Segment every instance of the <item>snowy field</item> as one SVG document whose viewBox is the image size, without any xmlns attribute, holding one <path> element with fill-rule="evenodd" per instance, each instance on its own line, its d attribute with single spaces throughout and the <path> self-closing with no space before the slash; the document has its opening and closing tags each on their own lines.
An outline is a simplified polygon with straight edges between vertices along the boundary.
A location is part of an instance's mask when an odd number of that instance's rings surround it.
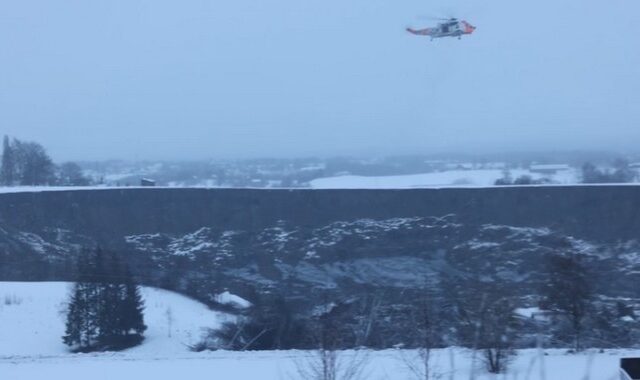
<svg viewBox="0 0 640 380">
<path fill-rule="evenodd" d="M 23 357 L 48 357 L 68 354 L 67 348 L 62 342 L 61 338 L 64 333 L 66 302 L 72 284 L 61 282 L 0 282 L 0 358 Z M 204 329 L 217 327 L 231 316 L 209 310 L 205 305 L 173 292 L 152 288 L 142 287 L 142 294 L 145 300 L 145 322 L 148 327 L 144 344 L 130 350 L 130 354 L 161 355 L 170 355 L 187 352 L 188 346 L 197 343 L 200 339 Z"/>
<path fill-rule="evenodd" d="M 141 355 L 131 353 L 21 358 L 0 358 L 0 378 L 16 380 L 39 379 L 58 380 L 98 380 L 143 379 L 164 380 L 187 379 L 252 380 L 286 380 L 303 379 L 298 374 L 298 368 L 314 361 L 308 353 L 296 351 L 278 352 L 220 352 L 157 356 Z M 591 353 L 576 355 L 567 355 L 562 351 L 549 351 L 543 358 L 543 366 L 540 366 L 540 357 L 535 350 L 520 351 L 507 374 L 494 376 L 479 368 L 475 373 L 475 379 L 500 380 L 522 379 L 541 380 L 619 380 L 618 363 L 621 356 L 640 355 L 639 351 L 610 351 L 601 354 Z M 404 364 L 403 353 L 393 350 L 369 353 L 366 366 L 360 379 L 367 380 L 403 380 L 416 379 Z M 448 350 L 439 350 L 434 355 L 432 379 L 470 380 L 471 356 L 467 350 L 453 350 L 453 371 L 450 370 L 451 357 Z M 348 358 L 351 353 L 347 352 L 341 358 Z"/>
<path fill-rule="evenodd" d="M 119 353 L 70 354 L 60 340 L 64 327 L 64 307 L 70 284 L 55 282 L 0 282 L 0 379 L 20 380 L 25 379 L 71 380 L 144 379 L 165 380 L 186 379 L 277 380 L 300 379 L 297 368 L 306 366 L 313 361 L 313 353 L 298 351 L 264 352 L 228 352 L 224 351 L 195 353 L 188 350 L 188 346 L 196 342 L 205 328 L 214 328 L 231 316 L 214 312 L 198 302 L 172 292 L 150 288 L 142 288 L 146 305 L 145 320 L 149 328 L 144 342 L 141 346 Z M 506 376 L 490 376 L 482 368 L 476 368 L 476 379 L 614 380 L 619 378 L 618 363 L 620 357 L 640 355 L 640 351 L 610 350 L 603 353 L 593 351 L 577 355 L 566 354 L 564 350 L 546 350 L 544 356 L 540 350 L 521 350 Z M 413 378 L 404 362 L 415 354 L 411 351 L 386 350 L 368 353 L 367 364 L 362 379 L 401 380 Z M 434 375 L 441 379 L 466 380 L 470 378 L 472 358 L 471 351 L 462 349 L 436 350 L 433 361 Z M 348 360 L 354 352 L 344 352 L 340 357 Z M 482 367 L 479 355 L 476 360 L 477 367 Z"/>
<path fill-rule="evenodd" d="M 359 188 L 370 189 L 426 188 L 431 187 L 481 187 L 494 186 L 495 181 L 503 177 L 503 171 L 498 169 L 480 169 L 476 170 L 452 170 L 410 175 L 386 176 L 375 176 L 371 177 L 350 175 L 315 179 L 309 182 L 312 189 L 355 189 Z M 574 184 L 579 182 L 578 173 L 574 170 L 561 171 L 554 175 L 543 175 L 523 169 L 516 169 L 509 171 L 513 180 L 526 174 L 534 179 L 549 178 L 554 184 Z"/>
</svg>

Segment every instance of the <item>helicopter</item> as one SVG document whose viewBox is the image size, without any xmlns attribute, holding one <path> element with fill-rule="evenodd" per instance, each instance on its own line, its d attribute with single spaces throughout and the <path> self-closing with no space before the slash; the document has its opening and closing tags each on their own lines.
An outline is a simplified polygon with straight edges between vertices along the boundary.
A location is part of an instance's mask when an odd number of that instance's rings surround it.
<svg viewBox="0 0 640 380">
<path fill-rule="evenodd" d="M 417 29 L 407 28 L 408 32 L 415 35 L 426 36 L 430 36 L 432 40 L 437 38 L 450 37 L 456 37 L 460 40 L 463 35 L 470 35 L 475 31 L 476 27 L 463 20 L 458 20 L 455 18 L 451 18 L 447 19 L 440 19 L 443 21 L 433 28 Z"/>
</svg>

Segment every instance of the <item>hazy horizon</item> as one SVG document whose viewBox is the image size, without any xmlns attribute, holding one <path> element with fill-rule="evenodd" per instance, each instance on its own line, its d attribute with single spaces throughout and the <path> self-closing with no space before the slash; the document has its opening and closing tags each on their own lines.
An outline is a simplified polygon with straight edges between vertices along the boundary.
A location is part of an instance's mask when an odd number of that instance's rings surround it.
<svg viewBox="0 0 640 380">
<path fill-rule="evenodd" d="M 85 2 L 74 0 L 62 3 L 27 1 L 0 3 L 0 133 L 42 143 L 56 160 L 200 160 L 214 158 L 234 158 L 378 155 L 573 150 L 606 151 L 634 150 L 640 135 L 640 52 L 636 21 L 640 4 L 620 0 L 517 3 L 501 0 L 486 5 L 467 0 L 425 2 L 412 0 L 396 3 L 374 0 L 336 1 L 304 3 L 287 0 L 258 3 L 247 0 L 218 3 L 203 0 L 180 2 L 142 0 Z M 422 27 L 437 23 L 428 17 L 462 17 L 477 27 L 475 34 L 460 39 L 430 41 L 404 32 L 405 26 Z"/>
</svg>

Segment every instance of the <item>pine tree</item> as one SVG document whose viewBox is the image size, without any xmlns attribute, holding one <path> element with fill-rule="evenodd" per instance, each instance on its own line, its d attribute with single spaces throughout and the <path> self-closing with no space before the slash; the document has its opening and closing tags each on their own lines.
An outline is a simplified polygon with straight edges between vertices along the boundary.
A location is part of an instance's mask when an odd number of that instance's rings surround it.
<svg viewBox="0 0 640 380">
<path fill-rule="evenodd" d="M 71 346 L 80 345 L 82 334 L 82 308 L 81 301 L 82 295 L 78 283 L 74 284 L 72 295 L 70 296 L 69 307 L 68 306 L 65 334 L 63 337 L 63 341 L 66 345 Z"/>
<path fill-rule="evenodd" d="M 99 330 L 96 322 L 98 294 L 98 290 L 95 281 L 95 261 L 92 261 L 93 257 L 89 252 L 85 251 L 79 256 L 77 270 L 77 280 L 74 285 L 68 308 L 65 337 L 63 335 L 63 342 L 73 348 L 81 351 L 89 349 L 97 342 L 98 334 Z"/>
<path fill-rule="evenodd" d="M 141 340 L 143 334 L 147 327 L 144 323 L 143 310 L 144 312 L 144 305 L 139 287 L 133 280 L 133 278 L 129 270 L 125 270 L 124 275 L 124 297 L 119 314 L 121 318 L 121 329 L 127 341 L 133 343 Z"/>
<path fill-rule="evenodd" d="M 102 314 L 100 323 L 101 329 L 101 341 L 104 346 L 116 348 L 126 345 L 123 338 L 125 333 L 122 329 L 122 321 L 123 317 L 122 313 L 123 305 L 125 298 L 124 274 L 123 267 L 118 256 L 112 251 L 109 257 L 107 280 L 104 284 L 102 300 L 103 304 Z"/>
<path fill-rule="evenodd" d="M 143 318 L 143 302 L 139 288 L 135 283 L 129 271 L 121 263 L 117 255 L 113 253 L 106 257 L 102 250 L 99 248 L 91 252 L 84 252 L 80 257 L 78 263 L 78 279 L 74 286 L 70 299 L 67 317 L 66 332 L 62 342 L 79 351 L 84 351 L 114 349 L 122 349 L 139 343 L 143 338 L 143 333 L 146 329 Z"/>
<path fill-rule="evenodd" d="M 95 320 L 94 322 L 98 331 L 98 343 L 101 347 L 108 348 L 110 345 L 110 332 L 109 326 L 113 316 L 110 311 L 114 306 L 114 301 L 117 305 L 117 299 L 110 298 L 110 287 L 112 279 L 108 269 L 108 265 L 105 261 L 105 255 L 99 246 L 93 253 L 93 269 L 90 273 L 92 281 L 95 286 L 96 295 L 95 302 Z"/>
</svg>

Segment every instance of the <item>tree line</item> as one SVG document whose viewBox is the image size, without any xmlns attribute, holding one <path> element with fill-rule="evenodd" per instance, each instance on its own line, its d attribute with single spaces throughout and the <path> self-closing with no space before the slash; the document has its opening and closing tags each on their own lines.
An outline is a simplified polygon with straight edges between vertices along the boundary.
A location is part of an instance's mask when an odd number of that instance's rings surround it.
<svg viewBox="0 0 640 380">
<path fill-rule="evenodd" d="M 638 178 L 637 172 L 631 168 L 628 161 L 623 159 L 619 159 L 614 161 L 612 169 L 607 169 L 599 168 L 591 162 L 584 163 L 581 169 L 581 175 L 582 183 L 627 183 L 636 181 Z"/>
<path fill-rule="evenodd" d="M 92 251 L 83 251 L 78 258 L 77 280 L 74 284 L 68 304 L 65 335 L 63 337 L 63 342 L 77 352 L 117 350 L 137 345 L 142 341 L 146 327 L 143 314 L 144 306 L 139 287 L 135 282 L 128 268 L 114 253 L 106 254 L 99 248 Z"/>
<path fill-rule="evenodd" d="M 4 135 L 0 169 L 0 186 L 45 186 L 49 185 L 68 186 L 86 186 L 91 184 L 91 180 L 83 174 L 82 170 L 78 164 L 71 162 L 64 163 L 60 165 L 55 164 L 43 146 L 35 142 L 21 140 Z"/>
<path fill-rule="evenodd" d="M 579 181 L 586 184 L 609 183 L 628 183 L 638 181 L 638 172 L 632 168 L 628 161 L 624 159 L 616 159 L 610 168 L 599 167 L 591 162 L 587 162 L 582 165 L 580 169 L 580 176 Z M 512 178 L 511 173 L 507 168 L 502 172 L 503 176 L 495 181 L 494 185 L 498 186 L 513 185 L 541 185 L 553 183 L 552 179 L 544 177 L 535 179 L 530 175 L 522 175 L 516 178 Z"/>
</svg>

